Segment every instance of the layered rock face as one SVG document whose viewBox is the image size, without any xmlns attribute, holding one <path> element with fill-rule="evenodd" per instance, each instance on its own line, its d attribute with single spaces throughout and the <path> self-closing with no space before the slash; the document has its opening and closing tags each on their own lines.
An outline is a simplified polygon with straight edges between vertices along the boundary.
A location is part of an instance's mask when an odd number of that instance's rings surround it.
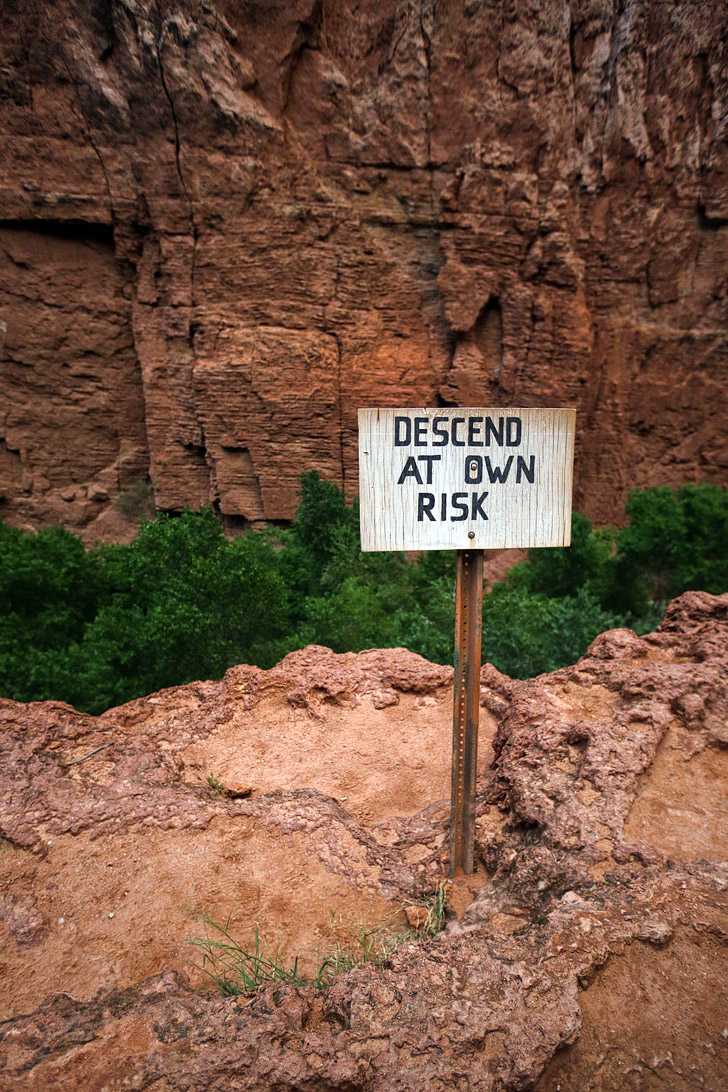
<svg viewBox="0 0 728 1092">
<path fill-rule="evenodd" d="M 728 464 L 725 399 L 728 253 L 728 53 L 725 3 L 584 0 L 340 3 L 335 0 L 245 3 L 201 1 L 69 0 L 53 6 L 12 3 L 3 23 L 0 176 L 0 505 L 13 522 L 62 522 L 93 537 L 121 535 L 148 478 L 162 510 L 211 504 L 232 524 L 293 516 L 299 472 L 314 467 L 353 494 L 357 489 L 356 409 L 368 405 L 572 405 L 579 410 L 576 505 L 600 521 L 619 517 L 628 487 L 724 477 Z"/>
<path fill-rule="evenodd" d="M 199 683 L 163 692 L 91 719 L 59 703 L 0 703 L 0 834 L 0 909 L 3 987 L 0 1032 L 0 1086 L 9 1092 L 90 1092 L 146 1088 L 185 1092 L 316 1089 L 507 1092 L 617 1092 L 663 1088 L 683 1092 L 725 1089 L 728 1057 L 725 1009 L 727 951 L 728 598 L 690 592 L 672 604 L 659 631 L 641 638 L 623 629 L 600 635 L 579 664 L 527 682 L 513 682 L 486 665 L 480 678 L 483 712 L 476 817 L 477 874 L 449 883 L 446 929 L 428 940 L 406 939 L 382 964 L 365 963 L 337 976 L 326 990 L 272 983 L 251 997 L 225 997 L 188 978 L 191 950 L 183 939 L 200 931 L 202 911 L 251 948 L 255 922 L 269 942 L 278 934 L 289 964 L 298 952 L 309 966 L 350 929 L 371 929 L 437 887 L 446 874 L 452 672 L 402 650 L 339 655 L 317 647 L 293 653 L 272 671 L 234 667 L 221 683 Z M 228 790 L 209 792 L 205 776 L 211 771 Z"/>
</svg>

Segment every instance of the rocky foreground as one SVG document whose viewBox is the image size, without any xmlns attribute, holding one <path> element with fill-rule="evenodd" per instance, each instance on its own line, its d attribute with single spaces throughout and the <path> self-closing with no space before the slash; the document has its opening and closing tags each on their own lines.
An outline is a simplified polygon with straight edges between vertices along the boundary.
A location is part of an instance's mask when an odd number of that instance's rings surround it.
<svg viewBox="0 0 728 1092">
<path fill-rule="evenodd" d="M 271 985 L 252 998 L 228 998 L 205 989 L 183 939 L 199 930 L 199 913 L 223 921 L 232 910 L 231 931 L 248 942 L 255 926 L 309 963 L 360 925 L 388 921 L 404 901 L 432 893 L 446 868 L 451 672 L 398 649 L 337 656 L 318 647 L 293 654 L 271 671 L 236 667 L 221 681 L 171 689 L 92 719 L 58 703 L 1 703 L 0 830 L 7 844 L 0 854 L 1 975 L 0 1086 L 3 1090 L 189 1090 L 318 1089 L 497 1090 L 728 1089 L 726 850 L 728 846 L 728 598 L 690 592 L 673 603 L 660 630 L 641 639 L 623 629 L 601 635 L 577 665 L 527 682 L 513 682 L 485 666 L 477 833 L 478 875 L 451 887 L 449 923 L 437 938 L 404 944 L 381 965 L 365 964 L 335 979 L 326 992 Z"/>
</svg>

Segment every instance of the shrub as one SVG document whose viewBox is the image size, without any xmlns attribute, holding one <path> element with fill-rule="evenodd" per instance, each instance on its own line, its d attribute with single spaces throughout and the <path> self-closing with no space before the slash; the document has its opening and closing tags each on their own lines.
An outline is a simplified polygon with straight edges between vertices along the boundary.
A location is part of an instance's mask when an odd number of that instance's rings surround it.
<svg viewBox="0 0 728 1092">
<path fill-rule="evenodd" d="M 625 619 L 605 611 L 586 587 L 580 588 L 575 596 L 552 598 L 538 593 L 532 594 L 524 587 L 513 587 L 506 583 L 497 585 L 485 599 L 483 615 L 483 658 L 491 662 L 506 674 L 523 679 L 576 662 L 597 635 L 607 629 L 623 625 Z"/>
<path fill-rule="evenodd" d="M 228 543 L 216 518 L 208 509 L 198 514 L 187 511 L 177 518 L 162 516 L 155 522 L 145 524 L 137 540 L 129 546 L 107 547 L 102 556 L 110 596 L 84 634 L 82 653 L 91 670 L 90 682 L 98 692 L 85 695 L 86 706 L 114 703 L 161 688 L 203 677 L 219 678 L 234 663 L 248 661 L 271 667 L 279 652 L 277 641 L 287 628 L 287 594 L 276 566 L 272 544 L 264 536 L 247 535 Z"/>
<path fill-rule="evenodd" d="M 530 592 L 554 598 L 573 596 L 578 589 L 584 589 L 599 602 L 603 600 L 613 580 L 615 538 L 617 533 L 615 529 L 593 530 L 589 518 L 574 512 L 572 519 L 570 547 L 530 550 L 523 570 L 526 586 Z"/>
<path fill-rule="evenodd" d="M 104 595 L 103 574 L 97 557 L 86 552 L 80 539 L 58 526 L 28 535 L 0 523 L 0 603 L 4 604 L 0 620 L 0 693 L 22 701 L 39 700 L 62 697 L 68 693 L 70 665 L 68 651 L 74 643 L 82 639 L 85 628 L 94 618 Z"/>
<path fill-rule="evenodd" d="M 688 590 L 705 590 L 718 595 L 728 587 L 728 490 L 705 483 L 698 485 L 685 484 L 676 492 L 668 486 L 632 491 L 625 506 L 630 524 L 619 534 L 614 584 L 611 591 L 611 602 L 638 615 L 648 609 L 650 601 L 665 604 L 676 595 Z"/>
<path fill-rule="evenodd" d="M 0 624 L 0 683 L 3 693 L 19 700 L 62 698 L 92 713 L 158 689 L 204 677 L 220 677 L 230 665 L 246 661 L 271 666 L 280 657 L 282 637 L 289 631 L 286 587 L 278 569 L 272 542 L 263 535 L 247 535 L 228 543 L 218 521 L 209 510 L 197 514 L 187 511 L 177 518 L 165 516 L 144 525 L 137 540 L 128 546 L 110 546 L 86 553 L 79 539 L 58 528 L 30 537 L 3 527 L 0 578 L 9 608 Z"/>
</svg>

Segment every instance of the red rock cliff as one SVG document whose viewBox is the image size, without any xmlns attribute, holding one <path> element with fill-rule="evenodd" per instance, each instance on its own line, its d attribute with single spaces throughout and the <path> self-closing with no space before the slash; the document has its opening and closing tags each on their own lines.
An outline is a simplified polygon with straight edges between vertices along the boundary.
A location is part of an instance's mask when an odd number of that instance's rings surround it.
<svg viewBox="0 0 728 1092">
<path fill-rule="evenodd" d="M 149 475 L 159 508 L 213 504 L 230 522 L 291 517 L 299 473 L 311 467 L 356 492 L 356 408 L 365 405 L 478 404 L 575 405 L 579 412 L 576 505 L 601 521 L 618 517 L 627 490 L 634 485 L 724 478 L 728 459 L 725 430 L 728 204 L 727 3 L 584 0 L 341 3 L 337 0 L 154 3 L 150 0 L 72 0 L 53 6 L 12 2 L 3 27 L 0 109 L 0 512 L 14 522 L 62 522 L 94 536 L 120 533 L 112 503 L 121 494 L 138 501 Z"/>
</svg>

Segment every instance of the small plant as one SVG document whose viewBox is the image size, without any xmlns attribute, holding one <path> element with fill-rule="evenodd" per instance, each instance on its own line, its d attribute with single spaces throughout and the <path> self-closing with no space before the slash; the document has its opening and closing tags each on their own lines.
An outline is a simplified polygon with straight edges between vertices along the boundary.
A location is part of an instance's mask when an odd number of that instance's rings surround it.
<svg viewBox="0 0 728 1092">
<path fill-rule="evenodd" d="M 304 977 L 298 973 L 298 956 L 290 968 L 285 967 L 279 950 L 271 952 L 262 944 L 259 931 L 256 925 L 253 951 L 247 952 L 229 934 L 230 918 L 222 927 L 204 915 L 201 919 L 205 927 L 205 936 L 189 938 L 189 942 L 203 952 L 201 969 L 214 981 L 218 989 L 226 996 L 234 996 L 251 993 L 268 982 L 280 982 L 295 986 L 318 985 L 317 980 Z"/>
<path fill-rule="evenodd" d="M 214 774 L 210 773 L 206 777 L 206 782 L 209 792 L 215 795 L 222 795 L 225 791 L 225 786 Z"/>
<path fill-rule="evenodd" d="M 436 935 L 443 929 L 447 908 L 446 880 L 442 880 L 435 893 L 425 900 L 405 900 L 404 909 L 412 934 L 419 939 Z"/>
<path fill-rule="evenodd" d="M 338 945 L 333 954 L 326 957 L 320 965 L 317 976 L 321 988 L 325 988 L 336 974 L 344 973 L 363 963 L 381 963 L 399 947 L 405 940 L 414 938 L 411 930 L 385 924 L 369 929 L 362 926 L 352 937 L 350 945 L 344 946 Z"/>
<path fill-rule="evenodd" d="M 336 975 L 347 972 L 364 963 L 382 963 L 405 942 L 434 936 L 442 929 L 446 912 L 446 882 L 442 881 L 435 893 L 425 901 L 407 900 L 404 905 L 405 911 L 409 907 L 424 911 L 418 926 L 385 923 L 372 928 L 360 927 L 347 946 L 338 945 L 333 953 L 320 960 L 315 975 L 305 976 L 299 972 L 297 956 L 290 967 L 286 966 L 279 945 L 273 951 L 264 944 L 256 924 L 252 950 L 245 950 L 229 933 L 230 918 L 221 926 L 205 915 L 199 917 L 205 928 L 205 936 L 187 938 L 189 943 L 203 952 L 201 970 L 211 978 L 219 990 L 227 996 L 248 995 L 269 982 L 279 982 L 298 987 L 311 986 L 319 990 L 327 989 Z"/>
</svg>

